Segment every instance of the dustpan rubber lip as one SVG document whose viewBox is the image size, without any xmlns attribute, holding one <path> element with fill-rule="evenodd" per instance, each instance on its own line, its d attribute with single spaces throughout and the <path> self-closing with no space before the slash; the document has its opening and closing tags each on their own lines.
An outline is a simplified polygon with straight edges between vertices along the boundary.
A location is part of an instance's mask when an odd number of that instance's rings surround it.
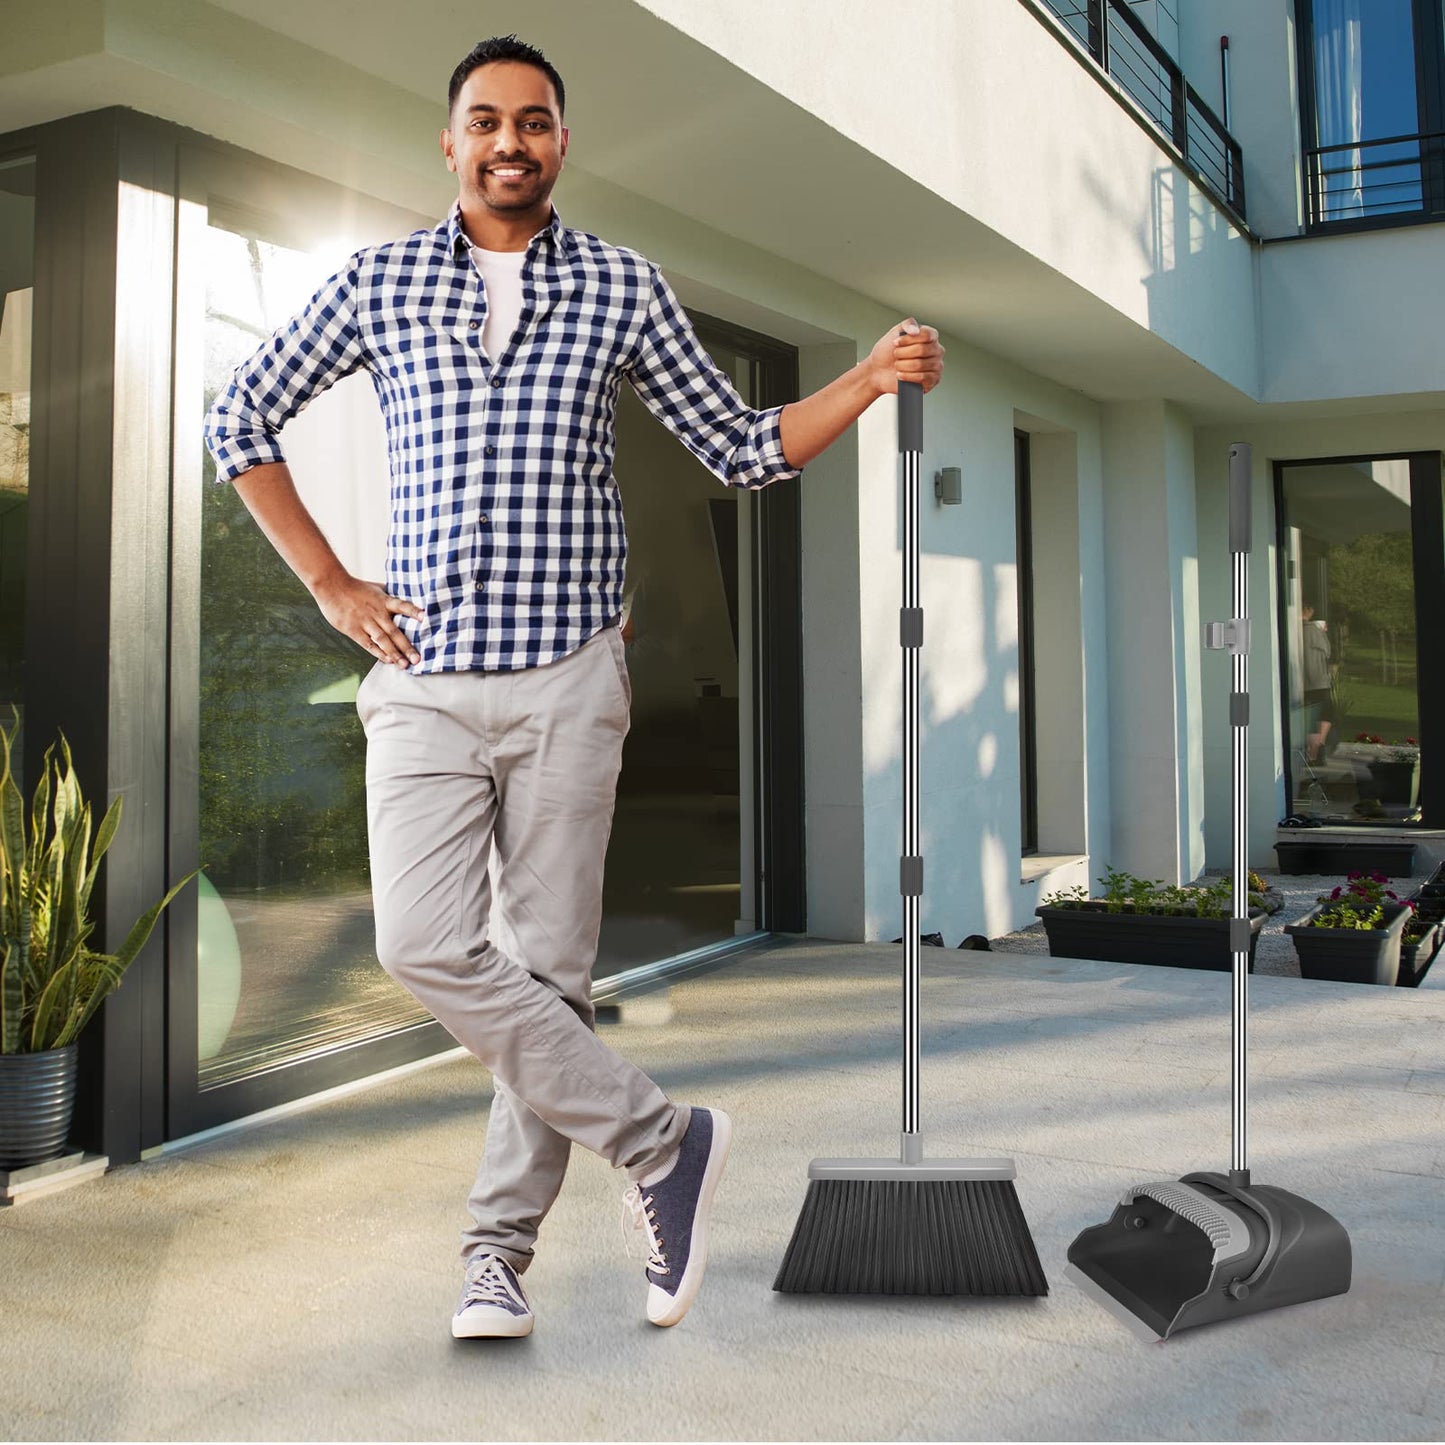
<svg viewBox="0 0 1445 1445">
<path fill-rule="evenodd" d="M 1140 1340 L 1146 1343 L 1158 1343 L 1167 1337 L 1168 1331 L 1162 1334 L 1147 1324 L 1100 1285 L 1077 1265 L 1071 1262 L 1064 1268 L 1064 1276 L 1087 1296 L 1113 1316 Z"/>
</svg>

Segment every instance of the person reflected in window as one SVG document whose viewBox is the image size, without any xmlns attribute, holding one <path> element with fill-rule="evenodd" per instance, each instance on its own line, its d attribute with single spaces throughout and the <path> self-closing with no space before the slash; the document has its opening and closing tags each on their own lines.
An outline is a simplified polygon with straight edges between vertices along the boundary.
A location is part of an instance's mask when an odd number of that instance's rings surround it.
<svg viewBox="0 0 1445 1445">
<path fill-rule="evenodd" d="M 1327 749 L 1327 740 L 1335 722 L 1333 687 L 1332 649 L 1325 618 L 1315 616 L 1314 604 L 1306 602 L 1302 607 L 1302 669 L 1303 699 L 1310 721 L 1306 755 L 1311 762 L 1317 761 Z"/>
</svg>

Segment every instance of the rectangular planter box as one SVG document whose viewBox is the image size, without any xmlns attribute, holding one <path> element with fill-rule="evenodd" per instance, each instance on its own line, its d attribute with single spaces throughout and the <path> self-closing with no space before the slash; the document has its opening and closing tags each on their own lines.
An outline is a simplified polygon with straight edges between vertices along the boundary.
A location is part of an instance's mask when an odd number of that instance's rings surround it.
<svg viewBox="0 0 1445 1445">
<path fill-rule="evenodd" d="M 1445 900 L 1445 863 L 1437 867 L 1423 884 L 1418 891 L 1418 896 L 1423 899 Z"/>
<path fill-rule="evenodd" d="M 1440 949 L 1445 928 L 1438 924 L 1417 943 L 1411 944 L 1402 940 L 1399 971 L 1397 978 L 1397 986 L 1418 987 Z"/>
<path fill-rule="evenodd" d="M 1401 905 L 1386 909 L 1387 925 L 1380 929 L 1317 928 L 1307 922 L 1324 910 L 1322 904 L 1299 923 L 1286 925 L 1284 931 L 1292 937 L 1303 977 L 1310 979 L 1395 986 L 1399 975 L 1402 935 L 1411 911 Z"/>
<path fill-rule="evenodd" d="M 1316 874 L 1342 877 L 1353 871 L 1380 871 L 1393 878 L 1409 877 L 1412 870 L 1416 845 L 1412 842 L 1297 838 L 1276 841 L 1275 846 L 1282 874 Z"/>
<path fill-rule="evenodd" d="M 1039 905 L 1034 912 L 1044 921 L 1051 956 L 1226 971 L 1233 967 L 1229 943 L 1230 919 L 1110 913 L 1101 905 L 1074 909 Z M 1252 916 L 1249 967 L 1253 971 L 1255 948 L 1266 914 Z"/>
</svg>

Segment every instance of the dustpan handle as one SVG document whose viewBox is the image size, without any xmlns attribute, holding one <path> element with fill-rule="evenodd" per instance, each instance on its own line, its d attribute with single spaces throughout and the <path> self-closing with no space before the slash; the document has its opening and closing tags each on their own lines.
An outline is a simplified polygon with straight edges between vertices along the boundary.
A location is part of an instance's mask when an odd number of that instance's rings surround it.
<svg viewBox="0 0 1445 1445">
<path fill-rule="evenodd" d="M 920 908 L 923 885 L 923 863 L 919 827 L 920 657 L 923 635 L 923 616 L 920 594 L 920 492 L 923 392 L 920 382 L 898 382 L 898 436 L 902 464 L 903 564 L 900 634 L 903 668 L 903 815 L 900 890 L 903 906 L 904 975 L 903 982 L 903 1111 L 901 1157 L 904 1163 L 918 1162 L 923 1156 L 919 1130 L 920 1064 L 919 1009 L 920 973 Z"/>
<path fill-rule="evenodd" d="M 1248 658 L 1250 641 L 1248 574 L 1251 545 L 1252 481 L 1252 445 L 1238 442 L 1229 449 L 1229 541 L 1232 565 L 1232 604 L 1235 643 L 1230 647 L 1232 680 L 1230 715 L 1232 744 L 1232 906 L 1231 929 L 1232 975 L 1232 1146 L 1231 1177 L 1237 1184 L 1249 1185 L 1247 1146 L 1247 1040 L 1250 931 L 1247 844 L 1249 685 Z"/>
</svg>

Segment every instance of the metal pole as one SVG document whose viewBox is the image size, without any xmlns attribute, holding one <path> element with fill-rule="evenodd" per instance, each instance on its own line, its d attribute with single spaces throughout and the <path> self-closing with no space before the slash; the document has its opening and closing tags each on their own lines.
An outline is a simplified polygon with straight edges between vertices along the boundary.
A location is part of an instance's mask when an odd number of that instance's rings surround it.
<svg viewBox="0 0 1445 1445">
<path fill-rule="evenodd" d="M 923 628 L 920 595 L 920 558 L 919 515 L 922 427 L 922 387 L 917 383 L 899 382 L 899 438 L 903 516 L 903 565 L 900 637 L 903 665 L 903 764 L 902 851 L 900 859 L 900 891 L 903 902 L 904 975 L 903 986 L 903 1113 L 901 1155 L 903 1163 L 917 1162 L 922 1156 L 919 1122 L 920 1039 L 919 1034 L 920 945 L 920 907 L 923 879 L 919 815 L 920 775 L 920 658 Z"/>
<path fill-rule="evenodd" d="M 1250 937 L 1247 850 L 1247 748 L 1249 709 L 1249 615 L 1248 574 L 1251 539 L 1252 446 L 1238 443 L 1230 448 L 1230 538 L 1234 635 L 1231 648 L 1232 692 L 1231 696 L 1233 877 L 1231 933 L 1233 981 L 1232 998 L 1232 1144 L 1231 1177 L 1246 1185 L 1249 1181 L 1247 1149 L 1247 1047 Z"/>
</svg>

